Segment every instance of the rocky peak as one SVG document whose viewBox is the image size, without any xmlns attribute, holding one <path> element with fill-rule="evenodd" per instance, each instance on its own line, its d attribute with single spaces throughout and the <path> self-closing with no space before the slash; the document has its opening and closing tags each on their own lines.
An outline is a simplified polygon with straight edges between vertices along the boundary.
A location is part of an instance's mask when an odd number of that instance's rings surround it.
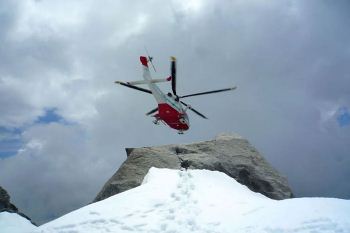
<svg viewBox="0 0 350 233">
<path fill-rule="evenodd" d="M 190 169 L 204 169 L 223 172 L 232 177 L 242 184 L 246 185 L 251 191 L 259 192 L 270 198 L 279 200 L 293 197 L 292 191 L 288 185 L 286 178 L 280 175 L 259 153 L 247 140 L 236 134 L 220 134 L 214 140 L 194 143 L 190 144 L 172 145 L 167 145 L 151 147 L 133 148 L 126 148 L 127 159 L 107 182 L 94 200 L 94 202 L 102 200 L 116 194 L 130 189 L 140 185 L 144 177 L 151 167 L 164 168 L 179 169 L 181 160 L 189 161 Z"/>
<path fill-rule="evenodd" d="M 3 212 L 16 213 L 25 218 L 29 220 L 32 224 L 36 225 L 29 217 L 24 214 L 20 212 L 16 206 L 10 202 L 10 196 L 5 189 L 3 189 L 0 185 L 0 212 Z"/>
</svg>

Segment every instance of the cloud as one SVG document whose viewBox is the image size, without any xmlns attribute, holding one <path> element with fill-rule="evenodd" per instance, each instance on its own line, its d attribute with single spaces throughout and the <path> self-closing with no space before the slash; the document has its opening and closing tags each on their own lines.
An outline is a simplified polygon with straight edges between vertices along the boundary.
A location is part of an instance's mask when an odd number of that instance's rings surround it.
<svg viewBox="0 0 350 233">
<path fill-rule="evenodd" d="M 34 219 L 45 220 L 51 217 L 57 217 L 67 212 L 71 207 L 76 208 L 83 203 L 88 203 L 91 199 L 91 187 L 88 182 L 94 183 L 97 179 L 90 170 L 94 171 L 97 164 L 91 163 L 86 164 L 86 160 L 98 160 L 86 152 L 86 142 L 83 130 L 76 126 L 66 126 L 55 123 L 51 123 L 47 125 L 37 125 L 32 127 L 23 134 L 24 145 L 19 151 L 17 155 L 3 160 L 0 165 L 1 169 L 2 183 L 13 193 L 12 198 L 15 203 L 19 202 L 23 211 L 30 214 Z"/>
<path fill-rule="evenodd" d="M 174 143 L 184 143 L 210 139 L 222 131 L 237 132 L 250 140 L 264 156 L 288 178 L 296 194 L 300 196 L 311 195 L 349 198 L 350 188 L 347 181 L 349 173 L 349 127 L 339 127 L 339 118 L 347 120 L 338 109 L 350 106 L 348 69 L 350 32 L 347 28 L 349 3 L 342 1 L 331 4 L 325 1 L 272 1 L 266 4 L 259 1 L 224 1 L 219 4 L 211 1 L 180 1 L 124 2 L 108 1 L 102 3 L 94 1 L 56 3 L 51 1 L 27 1 L 1 1 L 2 8 L 12 10 L 0 11 L 1 34 L 0 57 L 0 115 L 1 151 L 11 151 L 15 155 L 0 160 L 0 182 L 10 193 L 16 205 L 41 223 L 90 202 L 105 182 L 116 170 L 125 158 L 124 148 Z M 169 76 L 169 56 L 175 55 L 178 60 L 178 93 L 182 94 L 237 85 L 236 92 L 190 98 L 185 101 L 209 117 L 207 122 L 190 113 L 191 130 L 181 137 L 167 127 L 153 125 L 150 118 L 143 116 L 157 104 L 149 95 L 113 85 L 114 80 L 141 80 L 141 69 L 138 56 L 145 53 L 144 46 L 150 51 L 157 69 L 156 79 Z M 171 90 L 167 84 L 160 84 L 165 91 Z"/>
</svg>

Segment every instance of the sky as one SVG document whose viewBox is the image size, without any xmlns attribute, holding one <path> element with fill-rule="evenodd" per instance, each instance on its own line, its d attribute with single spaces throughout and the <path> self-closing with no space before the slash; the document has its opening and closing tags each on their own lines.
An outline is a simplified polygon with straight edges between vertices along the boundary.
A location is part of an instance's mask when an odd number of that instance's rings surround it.
<svg viewBox="0 0 350 233">
<path fill-rule="evenodd" d="M 106 1 L 1 0 L 0 5 L 0 183 L 10 194 L 13 202 L 36 222 L 40 224 L 91 202 L 106 181 L 126 159 L 125 148 L 192 142 L 212 139 L 221 132 L 237 133 L 249 140 L 267 160 L 287 178 L 296 196 L 318 196 L 350 198 L 350 142 L 350 67 L 347 63 L 350 59 L 350 3 L 346 1 L 314 0 L 226 1 L 192 0 Z M 180 95 L 238 85 L 234 92 L 188 98 L 186 102 L 207 116 L 208 121 L 190 113 L 191 129 L 182 136 L 164 125 L 155 126 L 145 113 L 157 106 L 156 102 L 147 94 L 115 85 L 114 80 L 132 81 L 142 79 L 142 71 L 138 56 L 145 55 L 145 46 L 154 58 L 157 73 L 151 73 L 156 78 L 169 77 L 170 56 L 177 56 L 177 91 Z M 166 92 L 170 90 L 170 84 L 162 83 L 160 87 Z"/>
</svg>

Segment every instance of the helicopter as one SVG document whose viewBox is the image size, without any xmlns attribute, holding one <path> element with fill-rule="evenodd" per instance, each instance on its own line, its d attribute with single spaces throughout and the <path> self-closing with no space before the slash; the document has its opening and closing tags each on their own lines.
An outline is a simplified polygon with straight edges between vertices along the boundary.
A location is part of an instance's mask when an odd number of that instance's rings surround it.
<svg viewBox="0 0 350 233">
<path fill-rule="evenodd" d="M 222 89 L 214 90 L 179 96 L 176 89 L 176 58 L 171 56 L 171 75 L 164 79 L 152 79 L 149 67 L 150 63 L 156 73 L 156 70 L 152 62 L 153 57 L 147 56 L 140 56 L 140 61 L 142 65 L 144 80 L 127 82 L 115 81 L 115 83 L 120 85 L 153 95 L 158 105 L 157 107 L 146 113 L 147 116 L 151 115 L 155 118 L 152 122 L 157 125 L 161 122 L 178 131 L 178 134 L 183 134 L 190 126 L 187 110 L 190 110 L 199 116 L 205 119 L 209 119 L 206 116 L 196 110 L 191 106 L 180 99 L 196 96 L 235 90 L 237 86 Z M 171 82 L 172 93 L 165 94 L 155 83 L 167 82 Z M 138 86 L 143 84 L 148 85 L 149 90 Z"/>
</svg>

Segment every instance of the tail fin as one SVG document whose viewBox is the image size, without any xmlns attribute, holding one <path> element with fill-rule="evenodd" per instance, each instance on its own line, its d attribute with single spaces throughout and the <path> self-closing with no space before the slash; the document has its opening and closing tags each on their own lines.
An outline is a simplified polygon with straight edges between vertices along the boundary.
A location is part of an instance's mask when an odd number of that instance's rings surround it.
<svg viewBox="0 0 350 233">
<path fill-rule="evenodd" d="M 149 67 L 148 66 L 148 61 L 146 57 L 144 56 L 140 56 L 140 60 L 143 66 Z"/>
</svg>

